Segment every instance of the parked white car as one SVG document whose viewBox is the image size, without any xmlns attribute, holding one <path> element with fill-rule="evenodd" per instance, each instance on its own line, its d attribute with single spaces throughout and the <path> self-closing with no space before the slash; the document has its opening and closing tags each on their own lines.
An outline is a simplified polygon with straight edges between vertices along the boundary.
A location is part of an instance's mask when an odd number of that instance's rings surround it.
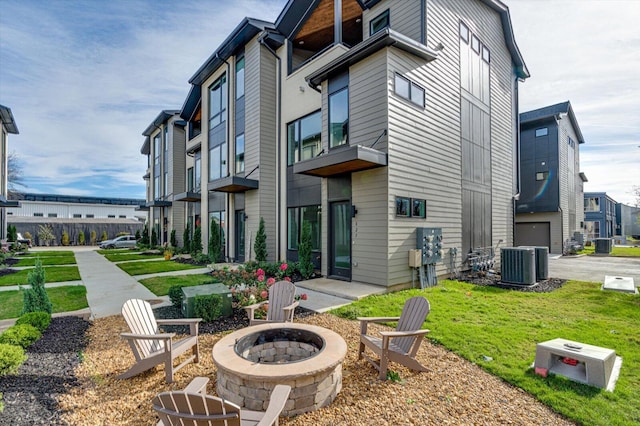
<svg viewBox="0 0 640 426">
<path fill-rule="evenodd" d="M 125 248 L 132 248 L 136 247 L 137 243 L 135 236 L 131 235 L 123 235 L 125 236 L 120 236 L 114 239 L 102 241 L 98 246 L 102 249 Z"/>
</svg>

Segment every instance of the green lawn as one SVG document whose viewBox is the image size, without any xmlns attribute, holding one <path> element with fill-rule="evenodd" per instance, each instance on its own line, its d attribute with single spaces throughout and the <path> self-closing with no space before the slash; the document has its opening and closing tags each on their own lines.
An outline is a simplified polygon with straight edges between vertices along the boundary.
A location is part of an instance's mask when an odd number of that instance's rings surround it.
<svg viewBox="0 0 640 426">
<path fill-rule="evenodd" d="M 77 266 L 52 266 L 48 267 L 45 267 L 46 279 L 46 283 L 73 281 L 80 280 L 80 274 Z M 21 285 L 28 284 L 27 277 L 30 269 L 17 271 L 16 273 L 3 276 L 0 277 L 0 286 Z"/>
<path fill-rule="evenodd" d="M 61 287 L 49 288 L 46 289 L 53 306 L 53 313 L 73 311 L 88 307 L 86 296 L 86 288 L 83 286 L 65 286 Z M 8 291 L 0 291 L 0 319 L 18 318 L 23 305 L 23 296 L 20 290 L 12 290 Z"/>
<path fill-rule="evenodd" d="M 600 284 L 574 281 L 570 281 L 560 289 L 549 293 L 526 293 L 451 281 L 441 281 L 438 286 L 423 290 L 411 290 L 380 296 L 372 296 L 333 311 L 337 315 L 353 319 L 357 316 L 378 316 L 399 315 L 405 300 L 413 295 L 425 295 L 430 302 L 431 310 L 424 327 L 430 329 L 429 338 L 494 374 L 532 394 L 558 412 L 580 423 L 588 425 L 630 425 L 640 423 L 640 337 L 638 330 L 640 322 L 640 296 L 613 292 L 600 292 Z M 534 360 L 536 343 L 558 337 L 613 349 L 623 358 L 621 374 L 614 393 L 572 382 L 559 376 L 551 376 L 546 379 L 533 374 L 530 367 Z M 483 356 L 492 357 L 493 361 L 485 361 Z"/>
<path fill-rule="evenodd" d="M 167 295 L 170 287 L 176 285 L 180 285 L 184 287 L 213 283 L 217 281 L 209 274 L 193 274 L 191 275 L 169 276 L 157 277 L 153 277 L 140 280 L 140 283 L 150 290 L 153 293 L 157 296 L 162 296 Z"/>
<path fill-rule="evenodd" d="M 112 262 L 129 261 L 134 260 L 155 259 L 159 259 L 163 258 L 163 254 L 146 254 L 126 252 L 122 252 L 118 253 L 107 253 L 103 256 L 108 260 Z"/>
<path fill-rule="evenodd" d="M 73 256 L 75 252 L 68 250 L 63 251 L 34 251 L 26 252 L 23 254 L 16 256 L 17 258 L 28 257 L 44 257 Z"/>
<path fill-rule="evenodd" d="M 43 266 L 52 265 L 67 265 L 76 264 L 75 256 L 72 254 L 69 256 L 64 256 L 42 257 L 36 257 L 18 258 L 19 260 L 14 266 L 18 267 L 22 267 L 35 266 L 35 261 L 39 258 Z"/>
<path fill-rule="evenodd" d="M 610 255 L 616 257 L 640 257 L 640 247 L 630 247 L 614 246 Z M 595 250 L 595 246 L 591 245 L 593 246 L 588 246 L 578 253 L 581 254 L 588 254 L 586 255 L 594 254 Z"/>
<path fill-rule="evenodd" d="M 185 264 L 172 261 L 158 260 L 160 261 L 136 262 L 129 262 L 116 264 L 119 268 L 131 275 L 140 275 L 163 272 L 175 271 L 202 268 L 202 266 Z"/>
<path fill-rule="evenodd" d="M 132 253 L 136 253 L 141 251 L 138 249 L 123 248 L 121 249 L 100 249 L 96 250 L 97 253 L 102 255 L 107 254 L 117 254 Z"/>
</svg>

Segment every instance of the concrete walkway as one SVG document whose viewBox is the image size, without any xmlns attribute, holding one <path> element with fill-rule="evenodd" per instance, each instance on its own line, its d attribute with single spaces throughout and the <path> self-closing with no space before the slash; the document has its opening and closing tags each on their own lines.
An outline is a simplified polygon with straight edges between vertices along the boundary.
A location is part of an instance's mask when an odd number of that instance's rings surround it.
<svg viewBox="0 0 640 426">
<path fill-rule="evenodd" d="M 128 299 L 137 298 L 146 300 L 159 298 L 136 280 L 99 254 L 94 251 L 77 251 L 75 255 L 82 280 L 87 290 L 87 300 L 92 312 L 92 318 L 99 318 L 119 314 L 124 303 Z"/>
</svg>

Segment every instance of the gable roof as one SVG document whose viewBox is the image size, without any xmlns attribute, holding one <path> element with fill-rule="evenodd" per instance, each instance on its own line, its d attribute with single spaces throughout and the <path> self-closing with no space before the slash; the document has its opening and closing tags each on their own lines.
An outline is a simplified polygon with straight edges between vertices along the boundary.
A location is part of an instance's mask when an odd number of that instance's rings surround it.
<svg viewBox="0 0 640 426">
<path fill-rule="evenodd" d="M 19 134 L 19 132 L 14 118 L 11 109 L 0 104 L 0 119 L 2 123 L 7 130 L 8 133 L 15 134 Z"/>
<path fill-rule="evenodd" d="M 567 114 L 576 134 L 579 143 L 581 144 L 585 142 L 569 100 L 561 103 L 556 104 L 525 112 L 520 114 L 520 123 L 525 124 L 537 121 L 553 118 L 562 114 Z"/>
<path fill-rule="evenodd" d="M 144 136 L 150 136 L 152 132 L 162 124 L 164 123 L 170 118 L 175 115 L 180 113 L 180 110 L 162 110 L 158 115 L 144 131 L 142 134 Z"/>
</svg>

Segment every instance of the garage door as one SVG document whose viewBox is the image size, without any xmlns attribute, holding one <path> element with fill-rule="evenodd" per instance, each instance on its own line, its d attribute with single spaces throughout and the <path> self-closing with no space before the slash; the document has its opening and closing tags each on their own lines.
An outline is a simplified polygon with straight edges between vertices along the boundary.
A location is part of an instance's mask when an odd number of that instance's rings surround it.
<svg viewBox="0 0 640 426">
<path fill-rule="evenodd" d="M 545 246 L 550 248 L 550 222 L 531 222 L 529 223 L 517 223 L 516 226 L 515 245 L 518 246 L 524 245 L 535 246 Z"/>
</svg>

